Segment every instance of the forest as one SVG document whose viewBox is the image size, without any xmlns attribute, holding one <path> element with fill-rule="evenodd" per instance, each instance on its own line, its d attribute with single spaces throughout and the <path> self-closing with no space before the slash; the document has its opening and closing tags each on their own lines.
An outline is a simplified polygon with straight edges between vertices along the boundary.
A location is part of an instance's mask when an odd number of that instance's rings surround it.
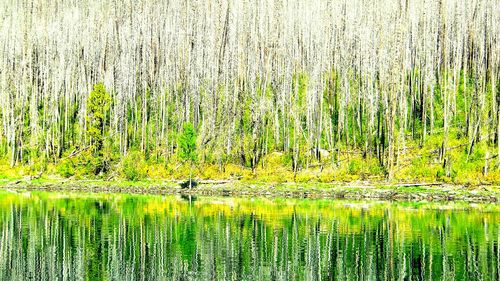
<svg viewBox="0 0 500 281">
<path fill-rule="evenodd" d="M 496 0 L 206 0 L 193 1 L 137 0 L 7 0 L 0 3 L 0 177 L 57 175 L 66 178 L 92 178 L 107 179 L 186 178 L 193 171 L 196 178 L 213 179 L 228 178 L 285 182 L 373 180 L 467 183 L 500 183 L 500 2 Z"/>
</svg>

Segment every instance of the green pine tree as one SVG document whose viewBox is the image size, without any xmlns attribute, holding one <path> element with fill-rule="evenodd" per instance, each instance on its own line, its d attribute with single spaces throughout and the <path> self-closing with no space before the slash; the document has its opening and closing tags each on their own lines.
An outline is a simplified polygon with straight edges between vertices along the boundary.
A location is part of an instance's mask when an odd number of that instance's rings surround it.
<svg viewBox="0 0 500 281">
<path fill-rule="evenodd" d="M 191 123 L 186 123 L 183 127 L 183 131 L 178 140 L 178 144 L 179 150 L 178 149 L 179 157 L 184 161 L 188 161 L 189 163 L 190 174 L 189 179 L 189 188 L 193 187 L 192 186 L 192 168 L 193 164 L 197 161 L 196 144 L 196 138 L 197 138 L 195 130 Z"/>
<path fill-rule="evenodd" d="M 91 139 L 91 148 L 96 161 L 99 163 L 95 169 L 96 174 L 103 170 L 104 166 L 102 159 L 103 157 L 103 149 L 105 126 L 106 116 L 110 108 L 111 100 L 111 96 L 107 92 L 103 83 L 94 84 L 93 90 L 91 92 L 87 101 L 87 120 L 88 124 L 87 129 L 87 133 Z"/>
</svg>

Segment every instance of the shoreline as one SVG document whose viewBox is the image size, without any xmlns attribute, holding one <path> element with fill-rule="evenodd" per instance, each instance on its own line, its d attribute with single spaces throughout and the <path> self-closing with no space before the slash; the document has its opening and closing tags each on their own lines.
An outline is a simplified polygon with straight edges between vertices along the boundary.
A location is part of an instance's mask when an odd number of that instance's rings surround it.
<svg viewBox="0 0 500 281">
<path fill-rule="evenodd" d="M 391 184 L 358 182 L 346 183 L 258 183 L 234 181 L 219 183 L 214 182 L 208 183 L 202 183 L 193 189 L 183 189 L 174 181 L 128 182 L 95 180 L 97 181 L 59 181 L 43 182 L 19 181 L 12 183 L 0 183 L 0 189 L 16 192 L 21 191 L 85 192 L 96 193 L 120 193 L 160 195 L 224 196 L 235 197 L 270 197 L 323 199 L 321 198 L 360 200 L 370 199 L 390 201 L 444 202 L 459 201 L 473 203 L 493 203 L 498 204 L 500 200 L 500 188 L 496 186 L 464 186 L 435 183 L 407 183 Z"/>
</svg>

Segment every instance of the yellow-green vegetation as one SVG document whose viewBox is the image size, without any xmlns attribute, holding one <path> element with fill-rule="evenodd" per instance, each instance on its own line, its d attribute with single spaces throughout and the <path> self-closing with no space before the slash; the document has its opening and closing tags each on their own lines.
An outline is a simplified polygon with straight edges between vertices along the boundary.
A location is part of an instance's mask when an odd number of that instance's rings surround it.
<svg viewBox="0 0 500 281">
<path fill-rule="evenodd" d="M 148 174 L 147 173 L 148 166 L 144 158 L 143 154 L 137 151 L 134 151 L 127 154 L 122 160 L 119 165 L 120 173 L 121 177 L 130 180 L 135 181 L 146 178 Z"/>
<path fill-rule="evenodd" d="M 13 180 L 26 177 L 37 178 L 97 179 L 143 181 L 148 180 L 181 180 L 189 178 L 191 166 L 194 179 L 206 180 L 240 180 L 244 182 L 283 183 L 289 182 L 304 183 L 319 183 L 365 181 L 374 183 L 419 182 L 432 183 L 436 182 L 465 185 L 500 184 L 500 172 L 497 167 L 496 157 L 493 157 L 495 148 L 486 141 L 477 143 L 472 153 L 468 154 L 467 149 L 468 142 L 455 132 L 448 137 L 449 147 L 446 152 L 446 162 L 439 161 L 439 153 L 440 133 L 429 137 L 422 146 L 417 142 L 407 142 L 405 150 L 401 152 L 396 160 L 394 178 L 388 182 L 386 171 L 374 156 L 363 156 L 362 150 L 347 150 L 336 155 L 322 158 L 320 162 L 314 157 L 302 157 L 302 167 L 294 172 L 290 155 L 282 152 L 272 152 L 262 158 L 261 162 L 254 168 L 235 163 L 214 164 L 198 161 L 195 165 L 193 161 L 173 155 L 169 161 L 156 161 L 153 157 L 147 158 L 138 150 L 129 151 L 124 157 L 114 156 L 109 157 L 109 171 L 95 175 L 95 167 L 102 164 L 102 160 L 89 149 L 72 156 L 71 151 L 55 162 L 43 158 L 30 164 L 11 166 L 6 158 L 0 161 L 0 180 Z"/>
</svg>

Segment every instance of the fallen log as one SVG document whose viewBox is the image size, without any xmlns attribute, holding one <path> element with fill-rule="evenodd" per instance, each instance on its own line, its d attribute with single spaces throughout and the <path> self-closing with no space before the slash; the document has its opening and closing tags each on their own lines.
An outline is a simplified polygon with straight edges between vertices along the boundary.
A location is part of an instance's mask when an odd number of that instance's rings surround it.
<svg viewBox="0 0 500 281">
<path fill-rule="evenodd" d="M 437 186 L 444 185 L 441 183 L 402 183 L 394 185 L 396 187 L 410 187 L 427 186 Z"/>
<path fill-rule="evenodd" d="M 231 183 L 234 181 L 232 180 L 202 180 L 192 179 L 192 181 L 196 181 L 198 185 L 199 184 L 224 184 Z M 174 183 L 180 184 L 186 182 L 186 180 L 173 180 L 170 182 L 176 182 Z M 189 181 L 188 179 L 187 181 Z"/>
</svg>

